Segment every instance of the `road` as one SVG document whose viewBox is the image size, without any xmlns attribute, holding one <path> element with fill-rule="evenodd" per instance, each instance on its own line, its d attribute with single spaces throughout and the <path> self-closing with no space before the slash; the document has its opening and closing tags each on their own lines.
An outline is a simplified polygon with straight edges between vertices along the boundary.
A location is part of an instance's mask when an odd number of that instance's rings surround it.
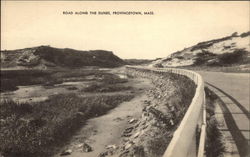
<svg viewBox="0 0 250 157">
<path fill-rule="evenodd" d="M 250 74 L 246 73 L 232 73 L 212 72 L 196 71 L 203 76 L 205 83 L 206 81 L 206 86 L 216 94 L 218 95 L 221 102 L 217 107 L 216 111 L 217 117 L 223 118 L 226 125 L 221 127 L 220 129 L 226 138 L 229 143 L 231 143 L 231 147 L 225 146 L 228 152 L 227 156 L 233 156 L 250 157 L 250 124 L 249 120 L 250 116 L 249 112 L 250 108 Z"/>
</svg>

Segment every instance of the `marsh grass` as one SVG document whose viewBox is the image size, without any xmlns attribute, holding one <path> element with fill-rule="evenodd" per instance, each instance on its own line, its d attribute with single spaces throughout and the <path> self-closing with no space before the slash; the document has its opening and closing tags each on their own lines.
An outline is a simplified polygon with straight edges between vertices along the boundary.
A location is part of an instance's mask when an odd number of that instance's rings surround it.
<svg viewBox="0 0 250 157">
<path fill-rule="evenodd" d="M 120 85 L 114 84 L 116 85 L 112 84 L 114 85 L 106 84 L 92 84 L 88 87 L 83 89 L 84 92 L 114 92 L 128 90 L 132 88 L 132 87 Z"/>
<path fill-rule="evenodd" d="M 1 119 L 0 124 L 0 152 L 5 156 L 31 157 L 35 156 L 39 157 L 45 156 L 49 156 L 55 153 L 55 148 L 63 145 L 74 132 L 85 123 L 87 119 L 104 114 L 111 109 L 115 108 L 119 104 L 124 101 L 128 101 L 134 97 L 131 95 L 96 96 L 88 97 L 79 97 L 74 94 L 68 94 L 66 95 L 57 95 L 44 102 L 34 103 L 18 103 L 8 100 L 1 101 L 0 106 Z"/>
<path fill-rule="evenodd" d="M 101 78 L 96 82 L 91 84 L 87 87 L 82 90 L 84 92 L 112 92 L 123 91 L 132 89 L 132 87 L 124 85 L 124 83 L 127 83 L 128 81 L 128 79 L 120 78 L 119 76 L 112 74 L 104 73 L 106 74 L 97 74 L 96 77 Z"/>
<path fill-rule="evenodd" d="M 18 90 L 17 86 L 38 85 L 38 84 L 42 85 L 51 86 L 55 84 L 59 84 L 64 82 L 65 81 L 85 81 L 87 76 L 93 76 L 93 80 L 96 79 L 100 78 L 101 81 L 105 83 L 123 83 L 128 81 L 125 79 L 119 79 L 119 77 L 114 75 L 115 74 L 110 74 L 100 70 L 96 69 L 86 70 L 88 69 L 75 69 L 71 70 L 20 70 L 16 70 L 0 71 L 1 77 L 1 82 L 0 90 L 1 92 Z"/>
</svg>

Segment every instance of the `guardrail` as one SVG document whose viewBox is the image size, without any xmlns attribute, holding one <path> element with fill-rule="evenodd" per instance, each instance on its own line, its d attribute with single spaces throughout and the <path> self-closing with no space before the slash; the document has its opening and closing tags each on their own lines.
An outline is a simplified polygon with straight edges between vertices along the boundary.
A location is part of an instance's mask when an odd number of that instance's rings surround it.
<svg viewBox="0 0 250 157">
<path fill-rule="evenodd" d="M 205 148 L 206 126 L 206 118 L 205 99 L 204 82 L 202 77 L 197 73 L 189 70 L 170 68 L 153 68 L 134 66 L 125 66 L 129 70 L 133 70 L 140 71 L 144 73 L 143 75 L 147 75 L 146 73 L 151 72 L 149 71 L 154 71 L 162 73 L 173 73 L 186 76 L 192 80 L 193 80 L 196 85 L 196 91 L 191 103 L 181 122 L 179 126 L 175 132 L 172 139 L 165 152 L 163 156 L 164 157 L 204 157 Z M 200 131 L 199 141 L 199 145 L 197 148 L 197 130 Z"/>
</svg>

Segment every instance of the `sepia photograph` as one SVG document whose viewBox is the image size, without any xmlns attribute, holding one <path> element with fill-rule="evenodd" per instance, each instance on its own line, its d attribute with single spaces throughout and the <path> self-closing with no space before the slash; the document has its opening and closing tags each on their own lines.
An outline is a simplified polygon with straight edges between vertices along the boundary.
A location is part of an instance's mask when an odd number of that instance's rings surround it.
<svg viewBox="0 0 250 157">
<path fill-rule="evenodd" d="M 34 1 L 14 1 L 2 0 L 1 5 L 1 36 L 0 69 L 0 157 L 159 157 L 250 157 L 250 12 L 250 1 Z"/>
</svg>

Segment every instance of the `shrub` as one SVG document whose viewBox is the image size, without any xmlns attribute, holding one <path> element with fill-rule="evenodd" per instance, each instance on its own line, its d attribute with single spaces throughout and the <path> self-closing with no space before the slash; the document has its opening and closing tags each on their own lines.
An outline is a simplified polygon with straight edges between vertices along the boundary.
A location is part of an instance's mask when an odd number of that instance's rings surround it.
<svg viewBox="0 0 250 157">
<path fill-rule="evenodd" d="M 216 121 L 212 119 L 211 118 L 209 122 L 208 123 L 207 130 L 206 147 L 205 145 L 206 152 L 206 156 L 209 157 L 218 157 L 222 155 L 222 154 L 225 150 L 225 148 L 221 140 L 222 136 L 222 135 L 220 131 L 217 126 L 218 125 Z"/>
<path fill-rule="evenodd" d="M 225 53 L 220 55 L 219 58 L 219 62 L 222 64 L 226 65 L 231 64 L 238 63 L 244 60 L 244 56 L 246 55 L 247 51 L 241 49 L 237 49 L 239 50 L 236 50 L 232 53 Z"/>
<path fill-rule="evenodd" d="M 250 31 L 248 32 L 243 33 L 240 35 L 242 38 L 245 37 L 250 36 Z"/>
<path fill-rule="evenodd" d="M 214 117 L 215 111 L 214 112 L 215 107 L 214 105 L 216 102 L 218 98 L 217 95 L 210 90 L 206 87 L 205 86 L 206 100 L 206 104 L 207 120 L 207 124 L 206 135 L 207 133 L 206 140 L 205 151 L 207 157 L 220 157 L 223 153 L 225 151 L 225 147 L 222 140 L 222 135 L 219 129 L 218 128 L 218 124 L 216 118 Z"/>
</svg>

